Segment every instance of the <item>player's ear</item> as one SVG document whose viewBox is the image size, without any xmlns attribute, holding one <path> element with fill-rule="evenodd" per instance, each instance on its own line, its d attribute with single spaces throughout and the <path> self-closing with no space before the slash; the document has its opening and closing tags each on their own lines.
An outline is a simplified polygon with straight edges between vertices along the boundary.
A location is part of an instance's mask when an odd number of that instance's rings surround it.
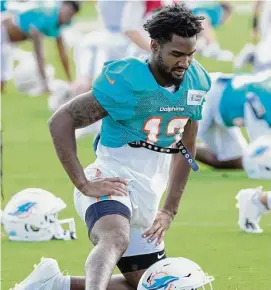
<svg viewBox="0 0 271 290">
<path fill-rule="evenodd" d="M 150 46 L 153 53 L 157 53 L 159 49 L 159 43 L 155 40 L 152 39 L 151 41 L 151 45 Z"/>
</svg>

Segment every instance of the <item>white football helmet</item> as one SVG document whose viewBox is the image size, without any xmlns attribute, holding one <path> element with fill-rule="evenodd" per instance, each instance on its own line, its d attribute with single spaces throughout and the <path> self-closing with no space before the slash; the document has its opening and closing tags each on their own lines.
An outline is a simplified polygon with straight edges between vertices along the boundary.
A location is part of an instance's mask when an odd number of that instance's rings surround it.
<svg viewBox="0 0 271 290">
<path fill-rule="evenodd" d="M 68 83 L 68 82 L 61 80 L 53 80 L 50 85 L 50 89 L 52 93 L 49 97 L 48 100 L 48 107 L 51 112 L 55 112 L 61 106 L 67 102 L 70 98 L 70 87 Z"/>
<path fill-rule="evenodd" d="M 57 197 L 48 191 L 38 188 L 28 188 L 19 192 L 13 196 L 4 209 L 3 221 L 4 227 L 8 234 L 10 240 L 21 241 L 48 241 L 53 239 L 62 240 L 69 240 L 76 239 L 75 223 L 73 218 L 61 220 L 58 219 L 58 215 L 66 206 L 63 200 Z M 64 230 L 61 225 L 64 224 L 69 224 L 69 230 Z"/>
<path fill-rule="evenodd" d="M 204 273 L 199 265 L 194 262 L 190 260 L 185 258 L 180 257 L 178 258 L 168 258 L 161 260 L 157 262 L 146 270 L 139 282 L 137 290 L 156 290 L 160 289 L 167 290 L 171 289 L 184 290 L 208 289 L 212 290 L 212 282 L 215 278 Z"/>
<path fill-rule="evenodd" d="M 22 93 L 26 93 L 32 96 L 36 96 L 40 95 L 43 91 L 44 87 L 43 88 L 43 83 L 38 67 L 36 59 L 32 56 L 27 56 L 21 60 L 19 64 L 15 67 L 14 72 L 14 79 L 15 87 Z M 55 71 L 54 67 L 51 65 L 45 65 L 45 71 L 48 82 L 48 85 L 54 79 Z"/>
<path fill-rule="evenodd" d="M 249 144 L 247 152 L 243 155 L 243 166 L 249 178 L 258 179 L 271 179 L 271 134 L 269 135 L 262 136 L 258 138 L 253 142 Z"/>
</svg>

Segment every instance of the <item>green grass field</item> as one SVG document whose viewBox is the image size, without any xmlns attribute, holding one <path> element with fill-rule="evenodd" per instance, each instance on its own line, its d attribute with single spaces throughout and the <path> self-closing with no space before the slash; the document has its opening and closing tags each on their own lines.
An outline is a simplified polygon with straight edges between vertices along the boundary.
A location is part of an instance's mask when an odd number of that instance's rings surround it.
<svg viewBox="0 0 271 290">
<path fill-rule="evenodd" d="M 166 237 L 166 243 L 168 256 L 181 256 L 189 258 L 200 264 L 204 270 L 215 277 L 214 290 L 270 290 L 271 253 L 270 249 L 271 221 L 270 216 L 264 216 L 261 224 L 265 232 L 260 235 L 249 235 L 240 231 L 237 225 L 237 212 L 234 196 L 241 188 L 254 187 L 261 184 L 270 190 L 270 182 L 248 180 L 245 174 L 240 171 L 218 171 L 202 166 L 200 173 L 192 174 L 182 201 L 180 211 Z M 57 241 L 38 243 L 30 243 L 10 242 L 5 235 L 2 241 L 2 270 L 1 275 L 2 289 L 7 290 L 33 270 L 33 264 L 38 262 L 42 256 L 54 258 L 58 260 L 62 270 L 67 270 L 70 275 L 83 275 L 85 259 L 92 246 L 87 237 L 86 227 L 76 214 L 73 205 L 73 187 L 56 157 L 47 127 L 47 121 L 50 115 L 47 109 L 47 96 L 32 98 L 18 93 L 10 81 L 7 88 L 7 93 L 2 96 L 3 164 L 3 191 L 5 198 L 2 209 L 13 194 L 27 187 L 39 187 L 52 192 L 63 199 L 68 205 L 60 217 L 74 217 L 76 222 L 78 240 L 69 242 Z M 235 14 L 231 23 L 218 31 L 221 44 L 225 47 L 237 52 L 249 37 L 248 26 L 248 16 Z M 91 137 L 79 142 L 79 149 L 80 159 L 85 167 L 94 160 Z M 53 42 L 46 41 L 46 57 L 48 61 L 56 66 L 58 76 L 63 78 L 63 72 L 59 64 Z M 232 64 L 224 63 L 198 58 L 210 71 L 232 71 Z"/>
</svg>

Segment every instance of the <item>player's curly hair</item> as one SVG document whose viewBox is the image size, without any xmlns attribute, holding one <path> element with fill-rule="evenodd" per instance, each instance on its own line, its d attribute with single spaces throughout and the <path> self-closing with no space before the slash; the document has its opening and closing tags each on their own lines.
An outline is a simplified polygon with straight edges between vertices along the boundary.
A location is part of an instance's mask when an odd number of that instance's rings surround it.
<svg viewBox="0 0 271 290">
<path fill-rule="evenodd" d="M 186 38 L 192 37 L 196 35 L 203 30 L 201 22 L 206 18 L 202 16 L 197 16 L 193 14 L 191 10 L 187 8 L 184 4 L 179 4 L 175 3 L 177 4 L 165 6 L 155 12 L 151 19 L 146 22 L 143 26 L 145 30 L 149 33 L 151 39 L 155 39 L 160 43 L 171 41 L 173 34 Z"/>
<path fill-rule="evenodd" d="M 75 13 L 79 12 L 80 8 L 80 1 L 64 1 L 64 3 L 71 5 L 75 12 Z"/>
</svg>

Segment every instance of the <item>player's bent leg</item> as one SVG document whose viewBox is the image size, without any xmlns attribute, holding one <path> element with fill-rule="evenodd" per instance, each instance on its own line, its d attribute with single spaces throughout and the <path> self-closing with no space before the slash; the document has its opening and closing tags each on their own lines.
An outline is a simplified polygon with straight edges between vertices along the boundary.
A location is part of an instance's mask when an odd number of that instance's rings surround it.
<svg viewBox="0 0 271 290">
<path fill-rule="evenodd" d="M 217 169 L 243 169 L 242 160 L 242 158 L 238 158 L 230 160 L 224 160 L 222 161 L 217 159 L 217 157 L 203 144 L 197 144 L 196 160 L 197 160 L 205 164 L 213 167 Z"/>
<path fill-rule="evenodd" d="M 9 290 L 21 290 L 32 289 L 39 290 L 43 289 L 50 290 L 85 290 L 85 277 L 65 276 L 62 274 L 60 269 L 56 260 L 48 258 L 42 258 L 40 263 L 34 266 L 34 270 L 21 282 L 15 285 L 15 288 Z M 134 290 L 137 288 L 134 287 L 127 281 L 123 275 L 113 275 L 110 280 L 107 290 Z M 140 278 L 144 271 L 140 271 L 140 274 L 137 274 L 137 276 L 140 280 Z M 135 279 L 132 280 L 135 281 Z"/>
<path fill-rule="evenodd" d="M 112 273 L 117 263 L 127 248 L 129 244 L 130 228 L 128 208 L 122 204 L 116 201 L 106 201 L 91 205 L 86 214 L 86 220 L 89 231 L 89 236 L 95 246 L 87 258 L 85 266 L 86 279 L 85 284 L 85 288 L 89 290 L 102 290 L 107 289 Z M 113 212 L 117 212 L 115 206 L 119 206 L 119 214 Z M 99 219 L 96 222 L 92 219 L 98 217 Z M 102 275 L 97 275 L 97 273 L 102 273 Z M 122 213 L 126 211 L 128 213 Z M 111 211 L 114 214 L 110 214 Z M 87 217 L 89 213 L 90 217 Z M 98 215 L 101 215 L 100 219 Z"/>
<path fill-rule="evenodd" d="M 117 264 L 118 268 L 122 273 L 122 275 L 116 275 L 112 276 L 106 289 L 109 290 L 136 290 L 141 277 L 148 268 L 156 262 L 167 257 L 164 250 L 160 250 L 162 251 L 146 254 L 138 255 L 122 257 Z M 90 289 L 88 288 L 83 288 L 85 279 L 82 277 L 71 277 L 71 290 L 77 290 Z M 138 244 L 137 247 L 138 250 L 142 250 Z M 135 241 L 131 241 L 130 246 L 133 242 Z"/>
<path fill-rule="evenodd" d="M 114 268 L 128 246 L 130 234 L 130 221 L 132 209 L 130 198 L 129 196 L 111 196 L 105 195 L 98 198 L 89 197 L 84 195 L 76 189 L 75 190 L 74 199 L 75 207 L 81 219 L 85 221 L 88 229 L 88 233 L 91 240 L 95 246 L 89 255 L 85 264 L 86 282 L 86 289 L 91 290 L 105 290 L 108 284 Z M 107 163 L 99 166 L 95 162 L 84 171 L 89 180 L 94 180 L 97 178 L 101 178 L 119 176 L 119 173 L 111 167 L 108 169 L 109 165 Z M 102 273 L 102 275 L 97 275 L 97 273 Z"/>
<path fill-rule="evenodd" d="M 217 160 L 214 167 L 217 169 L 243 169 L 242 160 L 242 158 L 238 158 L 236 159 L 224 161 Z"/>
<path fill-rule="evenodd" d="M 244 153 L 247 149 L 248 144 L 241 131 L 239 127 L 226 127 L 222 124 L 219 116 L 217 116 L 215 122 L 204 135 L 201 136 L 201 139 L 204 143 L 204 145 L 197 145 L 196 159 L 206 164 L 218 169 L 243 169 L 242 161 L 242 157 Z"/>
<path fill-rule="evenodd" d="M 123 257 L 118 261 L 117 265 L 123 275 L 116 275 L 112 276 L 106 289 L 109 290 L 136 290 L 140 279 L 144 272 L 148 268 L 156 262 L 166 257 L 166 254 L 164 250 L 164 246 L 155 247 L 155 242 L 147 245 L 143 243 L 143 239 L 140 243 L 139 237 L 141 237 L 141 232 L 136 229 L 132 228 L 131 233 L 131 239 L 129 247 L 126 253 L 130 255 Z M 43 259 L 39 265 L 35 269 L 25 280 L 16 286 L 15 290 L 21 290 L 32 289 L 39 290 L 43 289 L 52 290 L 75 290 L 94 289 L 92 288 L 85 288 L 85 277 L 72 277 L 63 275 L 60 270 L 56 260 L 50 259 Z M 107 227 L 112 227 L 112 221 L 106 223 Z M 99 243 L 98 237 L 93 237 L 95 243 Z M 93 227 L 93 234 L 99 227 Z M 108 215 L 107 217 L 114 217 Z M 95 273 L 94 268 L 93 271 Z"/>
<path fill-rule="evenodd" d="M 206 145 L 202 144 L 197 144 L 196 156 L 196 160 L 201 162 L 205 164 L 210 166 L 215 167 L 215 164 L 217 160 L 214 154 L 210 151 Z"/>
<path fill-rule="evenodd" d="M 120 274 L 118 275 L 113 275 L 110 280 L 107 290 L 134 290 L 137 289 L 130 285 L 124 277 L 124 276 Z M 68 289 L 60 289 L 63 290 L 85 290 L 85 277 L 71 277 L 70 280 L 70 288 Z M 54 289 L 57 290 L 59 289 Z"/>
</svg>

